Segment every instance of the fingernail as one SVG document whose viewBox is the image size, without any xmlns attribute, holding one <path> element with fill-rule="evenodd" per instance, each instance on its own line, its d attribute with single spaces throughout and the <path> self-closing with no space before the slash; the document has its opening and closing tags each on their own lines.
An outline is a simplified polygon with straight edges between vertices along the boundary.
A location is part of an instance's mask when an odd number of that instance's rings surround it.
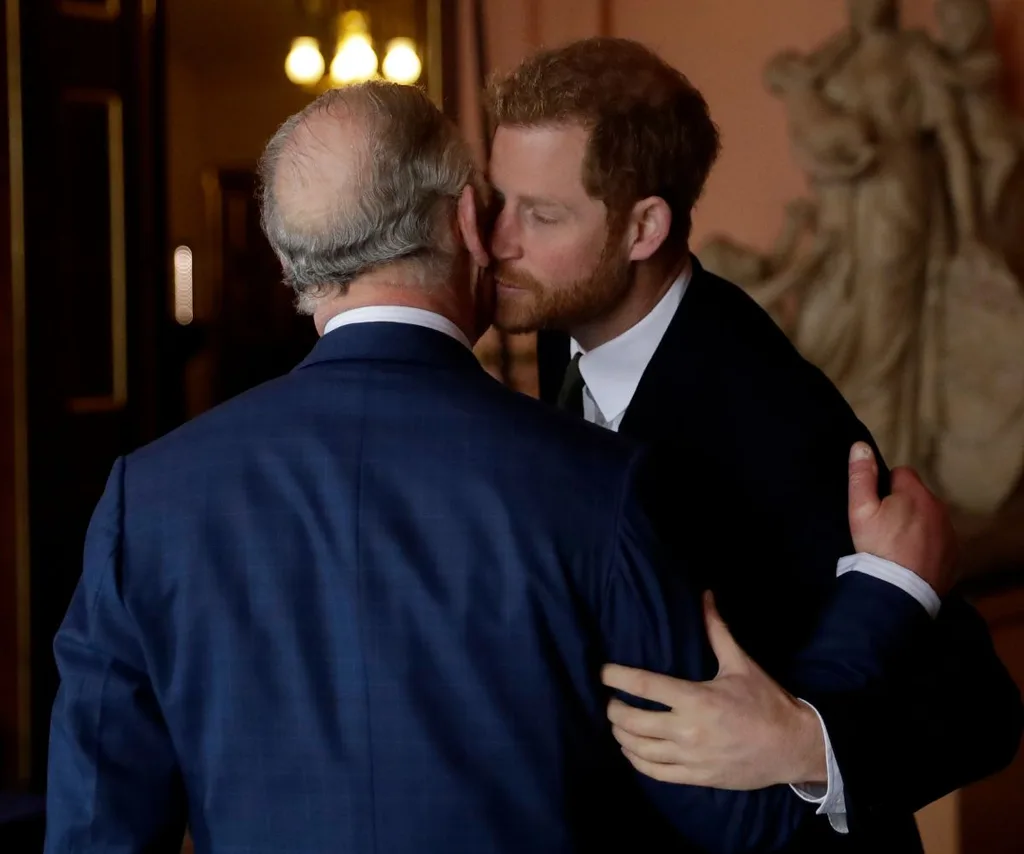
<svg viewBox="0 0 1024 854">
<path fill-rule="evenodd" d="M 869 445 L 863 442 L 857 442 L 852 446 L 849 460 L 851 463 L 872 458 L 873 453 Z"/>
</svg>

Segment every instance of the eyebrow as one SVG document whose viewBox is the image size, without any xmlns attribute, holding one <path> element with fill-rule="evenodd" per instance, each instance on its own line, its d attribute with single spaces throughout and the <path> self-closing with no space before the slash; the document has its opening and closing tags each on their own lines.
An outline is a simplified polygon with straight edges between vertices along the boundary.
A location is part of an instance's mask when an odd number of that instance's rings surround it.
<svg viewBox="0 0 1024 854">
<path fill-rule="evenodd" d="M 527 195 L 519 196 L 519 201 L 526 206 L 535 207 L 556 207 L 562 209 L 568 209 L 568 206 L 563 203 L 553 199 Z"/>
<path fill-rule="evenodd" d="M 555 199 L 533 195 L 520 195 L 516 197 L 519 204 L 529 207 L 555 207 L 565 211 L 571 210 L 569 205 Z M 493 181 L 488 173 L 488 182 L 494 195 L 494 199 L 503 202 L 507 201 L 507 196 Z"/>
</svg>

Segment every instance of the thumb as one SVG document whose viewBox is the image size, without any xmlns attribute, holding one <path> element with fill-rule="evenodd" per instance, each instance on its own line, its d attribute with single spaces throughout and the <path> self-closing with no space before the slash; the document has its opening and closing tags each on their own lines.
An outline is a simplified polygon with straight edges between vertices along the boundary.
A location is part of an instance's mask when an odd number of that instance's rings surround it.
<svg viewBox="0 0 1024 854">
<path fill-rule="evenodd" d="M 849 461 L 849 491 L 848 508 L 851 530 L 855 529 L 875 515 L 881 504 L 878 494 L 878 466 L 871 447 L 863 442 L 857 442 L 852 446 Z"/>
<path fill-rule="evenodd" d="M 727 625 L 719 613 L 714 601 L 714 594 L 708 590 L 704 595 L 704 609 L 706 629 L 710 644 L 719 664 L 718 677 L 728 672 L 734 672 L 744 669 L 749 659 L 745 652 L 734 639 Z"/>
</svg>

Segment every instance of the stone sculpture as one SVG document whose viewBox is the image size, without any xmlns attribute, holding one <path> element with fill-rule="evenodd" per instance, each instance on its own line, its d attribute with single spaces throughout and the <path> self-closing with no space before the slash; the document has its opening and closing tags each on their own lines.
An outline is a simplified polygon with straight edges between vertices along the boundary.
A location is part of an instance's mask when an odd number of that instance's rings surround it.
<svg viewBox="0 0 1024 854">
<path fill-rule="evenodd" d="M 957 507 L 979 515 L 994 512 L 1018 483 L 1024 463 L 1024 294 L 1020 287 L 1024 216 L 1006 224 L 1014 210 L 1024 215 L 1024 173 L 1021 166 L 1022 134 L 996 88 L 1000 64 L 992 46 L 991 15 L 986 0 L 937 0 L 938 38 L 900 28 L 898 0 L 849 0 L 850 27 L 806 57 L 789 50 L 770 60 L 764 82 L 785 106 L 796 159 L 806 173 L 813 198 L 791 205 L 776 249 L 766 255 L 719 236 L 697 253 L 708 267 L 744 286 L 775 318 L 805 356 L 828 373 L 875 436 L 890 465 L 910 464 Z"/>
</svg>

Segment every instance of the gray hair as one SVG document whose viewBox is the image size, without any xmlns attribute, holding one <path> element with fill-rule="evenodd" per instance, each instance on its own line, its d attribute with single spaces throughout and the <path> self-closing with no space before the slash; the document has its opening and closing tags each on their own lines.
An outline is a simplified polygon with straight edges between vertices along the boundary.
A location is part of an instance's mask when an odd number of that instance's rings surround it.
<svg viewBox="0 0 1024 854">
<path fill-rule="evenodd" d="M 462 191 L 475 175 L 472 155 L 455 127 L 417 87 L 372 81 L 328 91 L 282 125 L 266 148 L 260 164 L 262 226 L 282 265 L 285 282 L 295 291 L 300 308 L 308 310 L 310 301 L 334 291 L 343 293 L 356 277 L 397 261 L 415 261 L 421 266 L 426 280 L 439 282 L 448 276 L 457 251 L 448 230 Z M 336 115 L 340 108 L 348 108 L 367 120 L 369 172 L 348 203 L 340 197 L 320 227 L 310 230 L 292 225 L 281 213 L 275 195 L 275 176 L 294 133 L 314 114 Z"/>
</svg>

